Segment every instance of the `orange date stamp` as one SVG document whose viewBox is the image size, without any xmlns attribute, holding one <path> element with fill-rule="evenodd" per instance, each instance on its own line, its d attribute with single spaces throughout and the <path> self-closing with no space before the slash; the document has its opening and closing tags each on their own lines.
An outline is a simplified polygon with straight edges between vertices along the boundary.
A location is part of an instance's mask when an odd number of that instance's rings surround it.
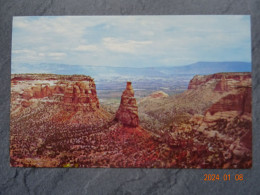
<svg viewBox="0 0 260 195">
<path fill-rule="evenodd" d="M 237 181 L 243 181 L 244 179 L 244 178 L 243 174 L 236 174 L 232 176 L 231 174 L 222 174 L 224 175 L 216 174 L 204 174 L 204 181 L 221 181 L 219 180 L 228 181 L 234 180 Z"/>
</svg>

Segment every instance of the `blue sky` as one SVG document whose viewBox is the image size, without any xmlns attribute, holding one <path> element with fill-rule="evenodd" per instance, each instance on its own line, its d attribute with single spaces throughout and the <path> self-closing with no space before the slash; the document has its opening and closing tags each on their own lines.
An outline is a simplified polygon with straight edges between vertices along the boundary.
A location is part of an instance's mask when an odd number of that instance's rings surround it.
<svg viewBox="0 0 260 195">
<path fill-rule="evenodd" d="M 13 17 L 13 24 L 12 51 L 12 67 L 18 72 L 23 69 L 23 64 L 54 63 L 78 65 L 133 67 L 181 66 L 201 61 L 209 61 L 213 62 L 222 61 L 238 61 L 251 62 L 250 16 L 236 16 L 232 15 L 226 16 L 219 16 L 209 15 L 207 16 L 50 16 L 43 16 Z"/>
</svg>

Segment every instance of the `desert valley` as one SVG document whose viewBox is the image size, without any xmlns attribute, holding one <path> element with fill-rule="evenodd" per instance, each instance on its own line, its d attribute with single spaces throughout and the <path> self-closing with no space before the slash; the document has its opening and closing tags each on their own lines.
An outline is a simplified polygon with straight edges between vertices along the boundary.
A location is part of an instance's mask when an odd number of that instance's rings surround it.
<svg viewBox="0 0 260 195">
<path fill-rule="evenodd" d="M 177 80 L 173 75 L 168 76 L 175 81 L 154 79 L 155 83 L 131 80 L 127 83 L 119 79 L 108 82 L 104 79 L 102 84 L 103 88 L 97 87 L 93 77 L 82 75 L 32 74 L 12 74 L 11 83 L 11 111 L 10 134 L 10 166 L 21 167 L 114 167 L 179 168 L 250 168 L 252 164 L 252 124 L 251 109 L 252 95 L 251 72 L 223 72 L 214 74 L 179 76 Z M 98 83 L 103 81 L 98 79 Z"/>
</svg>

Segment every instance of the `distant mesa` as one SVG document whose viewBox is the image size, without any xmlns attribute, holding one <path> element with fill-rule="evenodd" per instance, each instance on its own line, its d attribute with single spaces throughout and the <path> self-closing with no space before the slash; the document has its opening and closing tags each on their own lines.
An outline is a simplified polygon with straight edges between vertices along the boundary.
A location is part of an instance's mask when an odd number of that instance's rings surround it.
<svg viewBox="0 0 260 195">
<path fill-rule="evenodd" d="M 195 75 L 188 85 L 188 89 L 197 89 L 200 87 L 208 87 L 206 86 L 213 84 L 211 83 L 215 83 L 215 86 L 214 91 L 222 92 L 226 92 L 236 88 L 241 87 L 250 86 L 251 84 L 251 73 L 247 72 L 239 73 L 241 72 L 235 72 L 231 73 L 218 73 L 204 76 L 200 75 Z"/>
<path fill-rule="evenodd" d="M 146 102 L 150 100 L 152 101 L 155 100 L 160 100 L 168 97 L 170 96 L 166 93 L 162 91 L 156 91 L 154 92 L 149 95 L 138 100 L 138 104 L 143 103 L 141 102 Z"/>
<path fill-rule="evenodd" d="M 39 66 L 41 70 L 45 72 L 52 72 L 57 74 L 66 75 L 71 74 L 71 69 L 76 74 L 85 74 L 92 75 L 96 79 L 104 79 L 104 73 L 106 73 L 106 76 L 131 76 L 140 77 L 138 76 L 147 77 L 165 77 L 177 75 L 192 75 L 200 74 L 205 75 L 212 74 L 220 72 L 251 72 L 251 63 L 245 62 L 234 62 L 197 62 L 192 64 L 188 64 L 183 66 L 176 66 L 168 67 L 170 66 L 161 67 L 163 66 L 157 67 L 122 67 L 100 66 L 87 65 L 85 66 L 78 65 L 60 64 L 51 63 L 37 64 L 15 64 L 11 67 L 13 72 L 17 72 L 19 71 L 18 67 L 23 66 L 23 70 L 30 72 L 39 72 Z"/>
<path fill-rule="evenodd" d="M 123 125 L 133 127 L 137 127 L 139 124 L 138 109 L 136 100 L 134 97 L 134 91 L 132 87 L 132 83 L 131 82 L 127 82 L 126 88 L 122 94 L 121 98 L 121 102 L 118 111 L 117 111 L 115 119 L 122 123 Z"/>
<path fill-rule="evenodd" d="M 159 99 L 160 98 L 165 98 L 170 96 L 166 93 L 162 91 L 156 91 L 154 92 L 147 97 L 154 98 L 158 99 L 157 98 Z"/>
</svg>

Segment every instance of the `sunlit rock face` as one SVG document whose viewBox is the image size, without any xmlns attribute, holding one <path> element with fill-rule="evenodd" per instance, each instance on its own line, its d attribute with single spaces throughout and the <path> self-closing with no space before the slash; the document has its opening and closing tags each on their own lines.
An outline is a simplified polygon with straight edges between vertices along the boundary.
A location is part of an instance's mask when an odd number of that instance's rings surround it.
<svg viewBox="0 0 260 195">
<path fill-rule="evenodd" d="M 91 81 L 86 81 L 74 82 L 70 83 L 65 89 L 64 97 L 63 101 L 68 110 L 81 110 L 86 111 L 95 110 L 99 108 L 99 102 L 97 97 L 95 85 L 93 79 L 92 81 L 90 80 Z"/>
<path fill-rule="evenodd" d="M 214 87 L 214 91 L 221 92 L 226 92 L 235 89 L 239 87 L 245 87 L 250 85 L 251 83 L 251 74 L 249 73 L 219 73 L 215 74 L 203 76 L 201 75 L 196 75 L 190 82 L 188 88 L 189 89 L 196 89 L 203 86 L 204 87 L 212 86 L 213 83 Z"/>
<path fill-rule="evenodd" d="M 232 115 L 231 116 L 232 118 L 235 111 L 235 116 L 240 115 L 238 116 L 247 115 L 251 115 L 251 105 L 252 97 L 251 88 L 247 87 L 249 88 L 242 88 L 238 90 L 234 94 L 230 94 L 222 98 L 217 102 L 210 107 L 206 112 L 206 116 L 215 116 L 216 119 L 225 118 L 225 114 L 228 115 L 229 111 Z"/>
<path fill-rule="evenodd" d="M 96 87 L 94 81 L 91 77 L 82 75 L 74 75 L 70 76 L 64 75 L 42 74 L 24 74 L 22 75 L 12 75 L 11 86 L 12 84 L 12 93 L 15 98 L 12 100 L 17 102 L 21 101 L 23 106 L 26 107 L 37 101 L 42 101 L 46 102 L 59 104 L 63 106 L 65 110 L 70 111 L 88 111 L 95 110 L 99 108 L 99 102 L 96 91 Z"/>
<path fill-rule="evenodd" d="M 126 88 L 123 93 L 121 97 L 121 102 L 118 110 L 116 114 L 116 120 L 120 121 L 122 124 L 126 126 L 137 127 L 139 124 L 138 109 L 136 100 L 134 97 L 134 90 L 133 90 L 131 82 L 127 82 Z"/>
<path fill-rule="evenodd" d="M 251 118 L 251 110 L 252 92 L 251 73 L 220 73 L 216 74 L 203 76 L 196 76 L 190 81 L 189 88 L 188 86 L 189 91 L 196 90 L 211 88 L 214 90 L 212 92 L 215 96 L 215 98 L 211 98 L 213 103 L 205 112 L 204 122 L 210 122 L 221 119 L 231 119 L 237 117 L 241 117 L 242 116 L 247 118 Z"/>
<path fill-rule="evenodd" d="M 220 120 L 226 120 L 229 122 L 235 118 L 250 120 L 251 122 L 251 112 L 252 90 L 251 73 L 247 72 L 248 73 L 221 73 L 203 76 L 195 76 L 190 82 L 188 89 L 188 91 L 193 91 L 200 90 L 204 93 L 206 93 L 206 89 L 210 88 L 213 90 L 209 92 L 214 95 L 211 99 L 212 103 L 204 112 L 203 125 L 201 125 L 200 129 L 205 129 L 206 126 L 208 128 L 213 124 L 219 123 Z"/>
</svg>

